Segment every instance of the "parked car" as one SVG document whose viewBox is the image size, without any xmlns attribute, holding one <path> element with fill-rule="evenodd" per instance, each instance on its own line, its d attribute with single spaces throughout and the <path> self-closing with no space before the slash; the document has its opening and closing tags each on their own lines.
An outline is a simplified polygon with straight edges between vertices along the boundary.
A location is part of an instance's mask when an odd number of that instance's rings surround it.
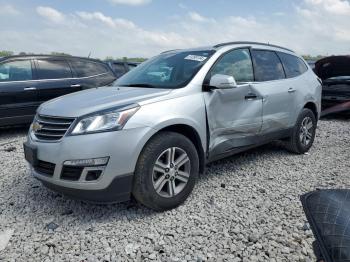
<svg viewBox="0 0 350 262">
<path fill-rule="evenodd" d="M 103 63 L 97 60 L 75 57 L 43 55 L 29 55 L 27 56 L 16 56 L 4 57 L 0 59 L 0 126 L 29 123 L 33 120 L 37 107 L 42 103 L 48 100 L 67 94 L 85 89 L 108 85 L 116 79 L 111 70 Z"/>
<path fill-rule="evenodd" d="M 125 74 L 139 65 L 141 63 L 135 62 L 117 61 L 107 61 L 107 63 L 114 73 L 117 79 L 118 78 L 119 78 Z"/>
<path fill-rule="evenodd" d="M 321 85 L 317 77 L 302 58 L 290 50 L 277 46 L 248 42 L 233 42 L 197 49 L 171 51 L 163 53 L 143 63 L 116 81 L 115 86 L 84 91 L 45 103 L 40 107 L 28 134 L 28 139 L 24 146 L 26 159 L 30 163 L 32 175 L 41 181 L 46 187 L 69 196 L 91 201 L 104 202 L 117 202 L 129 199 L 131 194 L 141 203 L 156 210 L 164 210 L 176 207 L 188 197 L 192 190 L 199 174 L 204 172 L 206 163 L 279 139 L 283 140 L 290 151 L 299 154 L 307 152 L 313 144 L 321 103 Z"/>
<path fill-rule="evenodd" d="M 350 56 L 330 56 L 317 61 L 315 65 L 315 73 L 321 78 L 323 82 L 322 101 L 322 116 L 324 116 L 333 113 L 350 113 Z"/>
</svg>

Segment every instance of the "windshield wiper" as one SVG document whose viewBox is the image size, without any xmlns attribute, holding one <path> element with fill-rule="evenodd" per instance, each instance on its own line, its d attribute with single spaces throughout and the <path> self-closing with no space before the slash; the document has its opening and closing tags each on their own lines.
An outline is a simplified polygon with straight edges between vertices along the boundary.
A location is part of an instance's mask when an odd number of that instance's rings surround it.
<svg viewBox="0 0 350 262">
<path fill-rule="evenodd" d="M 136 84 L 131 84 L 123 85 L 121 86 L 132 87 L 137 87 L 152 88 L 158 88 L 155 86 L 150 84 L 142 83 L 134 83 Z"/>
</svg>

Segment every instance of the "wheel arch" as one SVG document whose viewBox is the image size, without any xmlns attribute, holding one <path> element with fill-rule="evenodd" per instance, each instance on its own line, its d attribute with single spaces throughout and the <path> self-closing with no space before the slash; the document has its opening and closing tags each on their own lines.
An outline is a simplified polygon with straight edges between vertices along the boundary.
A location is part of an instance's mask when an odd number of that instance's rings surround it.
<svg viewBox="0 0 350 262">
<path fill-rule="evenodd" d="M 317 107 L 315 103 L 310 101 L 311 102 L 307 102 L 304 106 L 303 108 L 305 108 L 310 109 L 314 114 L 317 121 L 319 117 L 319 113 Z"/>
<path fill-rule="evenodd" d="M 205 170 L 206 160 L 206 153 L 203 148 L 203 145 L 202 140 L 199 133 L 195 128 L 190 125 L 181 123 L 177 123 L 179 124 L 170 124 L 157 129 L 157 131 L 152 134 L 147 141 L 144 146 L 155 136 L 160 133 L 165 131 L 178 133 L 183 135 L 189 139 L 194 145 L 196 148 L 198 154 L 199 160 L 199 174 L 203 174 Z"/>
</svg>

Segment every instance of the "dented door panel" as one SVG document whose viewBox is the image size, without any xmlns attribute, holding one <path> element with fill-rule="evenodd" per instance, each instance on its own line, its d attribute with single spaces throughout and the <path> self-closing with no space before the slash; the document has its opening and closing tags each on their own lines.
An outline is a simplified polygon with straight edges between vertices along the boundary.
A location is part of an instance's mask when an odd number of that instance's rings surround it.
<svg viewBox="0 0 350 262">
<path fill-rule="evenodd" d="M 210 137 L 209 146 L 209 152 L 223 153 L 234 148 L 254 144 L 254 139 L 259 133 L 262 126 L 262 95 L 251 84 L 244 84 L 231 89 L 218 89 L 203 93 L 206 107 L 208 121 L 208 125 Z M 248 99 L 245 97 L 249 94 L 256 94 L 256 98 L 252 99 Z"/>
</svg>

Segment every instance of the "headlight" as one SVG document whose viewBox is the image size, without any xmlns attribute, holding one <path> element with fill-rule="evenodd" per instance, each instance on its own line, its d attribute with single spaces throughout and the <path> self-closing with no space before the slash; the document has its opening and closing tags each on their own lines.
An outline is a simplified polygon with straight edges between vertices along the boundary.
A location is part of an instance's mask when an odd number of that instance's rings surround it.
<svg viewBox="0 0 350 262">
<path fill-rule="evenodd" d="M 80 119 L 78 123 L 76 124 L 71 132 L 72 135 L 78 135 L 92 133 L 117 130 L 123 129 L 122 128 L 131 117 L 141 107 L 137 106 L 136 107 L 125 109 L 118 109 L 109 111 L 105 111 L 84 117 L 84 118 Z"/>
</svg>

